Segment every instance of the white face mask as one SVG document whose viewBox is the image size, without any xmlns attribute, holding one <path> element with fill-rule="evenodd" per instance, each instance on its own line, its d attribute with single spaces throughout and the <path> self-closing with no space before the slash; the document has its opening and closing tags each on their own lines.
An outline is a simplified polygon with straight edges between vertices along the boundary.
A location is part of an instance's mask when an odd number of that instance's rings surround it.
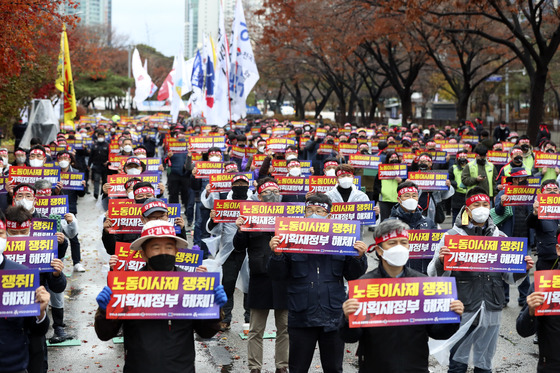
<svg viewBox="0 0 560 373">
<path fill-rule="evenodd" d="M 130 199 L 134 199 L 134 195 L 132 191 L 127 193 L 127 197 Z"/>
<path fill-rule="evenodd" d="M 16 205 L 24 207 L 27 211 L 31 211 L 34 207 L 34 200 L 29 200 L 24 198 L 24 199 L 16 201 Z"/>
<path fill-rule="evenodd" d="M 141 127 L 136 127 L 136 130 L 140 132 L 140 130 L 141 132 L 143 128 Z"/>
<path fill-rule="evenodd" d="M 44 160 L 36 159 L 31 159 L 29 162 L 31 167 L 42 167 L 44 163 Z"/>
<path fill-rule="evenodd" d="M 353 183 L 353 177 L 343 177 L 338 179 L 338 183 L 342 188 L 347 189 L 351 187 Z"/>
<path fill-rule="evenodd" d="M 0 238 L 0 255 L 4 252 L 7 245 L 7 239 L 3 238 Z"/>
<path fill-rule="evenodd" d="M 264 153 L 265 147 L 263 146 L 261 146 L 257 148 L 258 152 L 263 153 Z"/>
<path fill-rule="evenodd" d="M 301 168 L 295 167 L 294 167 L 289 170 L 289 172 L 290 176 L 297 177 L 301 175 Z"/>
<path fill-rule="evenodd" d="M 404 266 L 409 258 L 409 250 L 405 247 L 401 245 L 397 245 L 387 250 L 382 249 L 383 251 L 383 258 L 389 265 L 397 267 Z"/>
<path fill-rule="evenodd" d="M 409 198 L 401 202 L 402 207 L 408 211 L 415 211 L 418 205 L 418 201 L 416 199 L 412 198 Z"/>
<path fill-rule="evenodd" d="M 59 161 L 59 165 L 61 168 L 66 169 L 68 166 L 69 168 L 69 161 L 63 160 L 64 161 Z"/>
<path fill-rule="evenodd" d="M 286 159 L 288 161 L 292 160 L 297 159 L 297 155 L 291 154 L 287 156 Z"/>
<path fill-rule="evenodd" d="M 483 223 L 487 221 L 490 213 L 490 209 L 486 207 L 478 207 L 471 210 L 472 215 L 472 219 L 477 223 Z"/>
<path fill-rule="evenodd" d="M 8 165 L 9 160 L 8 157 L 2 157 L 3 162 L 5 166 Z"/>
<path fill-rule="evenodd" d="M 330 169 L 325 171 L 325 176 L 327 176 L 331 177 L 336 176 L 336 172 L 335 169 Z"/>
<path fill-rule="evenodd" d="M 130 168 L 126 171 L 128 175 L 140 175 L 142 171 L 140 168 Z"/>
<path fill-rule="evenodd" d="M 214 162 L 218 162 L 222 159 L 220 157 L 216 156 L 211 156 L 213 157 L 209 157 L 209 161 Z"/>
<path fill-rule="evenodd" d="M 26 159 L 26 157 L 24 156 L 19 156 L 21 157 L 16 157 L 17 162 L 21 164 L 21 163 L 25 163 Z"/>
<path fill-rule="evenodd" d="M 127 145 L 123 147 L 124 152 L 128 152 L 126 153 L 132 152 L 132 146 L 128 145 Z"/>
<path fill-rule="evenodd" d="M 101 137 L 100 137 L 97 139 L 98 143 L 102 143 L 105 142 L 105 138 Z"/>
</svg>

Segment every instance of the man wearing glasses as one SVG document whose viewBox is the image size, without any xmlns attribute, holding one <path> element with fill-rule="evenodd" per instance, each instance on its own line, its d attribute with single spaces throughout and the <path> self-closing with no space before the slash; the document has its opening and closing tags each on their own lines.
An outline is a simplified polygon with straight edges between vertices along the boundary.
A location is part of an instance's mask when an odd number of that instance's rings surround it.
<svg viewBox="0 0 560 373">
<path fill-rule="evenodd" d="M 552 219 L 538 219 L 538 214 L 539 202 L 537 198 L 533 205 L 533 210 L 532 214 L 529 214 L 526 220 L 528 227 L 536 230 L 536 239 L 538 259 L 536 263 L 536 270 L 552 270 L 558 257 L 556 251 L 557 235 L 558 225 L 560 224 L 560 220 Z M 557 180 L 550 179 L 542 182 L 541 187 L 541 194 L 559 194 L 560 191 Z"/>
</svg>

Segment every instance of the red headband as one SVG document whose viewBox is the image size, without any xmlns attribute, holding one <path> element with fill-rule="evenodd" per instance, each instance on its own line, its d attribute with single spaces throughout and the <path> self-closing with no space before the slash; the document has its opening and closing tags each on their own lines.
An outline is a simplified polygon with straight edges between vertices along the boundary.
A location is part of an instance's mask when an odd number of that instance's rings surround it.
<svg viewBox="0 0 560 373">
<path fill-rule="evenodd" d="M 328 204 L 327 203 L 313 202 L 306 202 L 305 206 L 318 206 L 322 207 L 328 212 L 330 212 L 330 208 Z"/>
<path fill-rule="evenodd" d="M 525 169 L 523 169 L 519 171 L 514 173 L 510 174 L 511 177 L 520 176 L 528 176 L 528 175 Z"/>
<path fill-rule="evenodd" d="M 336 167 L 340 164 L 337 162 L 333 161 L 329 161 L 324 163 L 324 168 L 325 168 L 332 166 Z"/>
<path fill-rule="evenodd" d="M 141 237 L 152 236 L 162 236 L 167 235 L 172 236 L 176 236 L 175 228 L 172 226 L 155 226 L 155 227 L 144 229 L 141 234 Z"/>
<path fill-rule="evenodd" d="M 429 156 L 425 155 L 423 155 L 419 157 L 419 161 L 426 161 L 431 162 L 432 160 Z"/>
<path fill-rule="evenodd" d="M 418 193 L 418 189 L 415 187 L 407 187 L 400 189 L 398 192 L 398 197 L 405 193 Z"/>
<path fill-rule="evenodd" d="M 279 189 L 279 187 L 277 183 L 273 182 L 264 182 L 258 189 L 258 193 L 261 194 L 264 190 L 268 188 L 273 187 L 277 189 Z"/>
<path fill-rule="evenodd" d="M 7 150 L 0 150 L 0 155 L 2 155 L 6 154 L 7 156 L 8 152 Z"/>
<path fill-rule="evenodd" d="M 13 154 L 18 155 L 25 155 L 26 153 L 26 152 L 22 150 L 18 150 Z"/>
<path fill-rule="evenodd" d="M 144 193 L 149 193 L 154 194 L 154 188 L 150 187 L 140 187 L 142 188 L 138 188 L 133 192 L 135 197 L 139 194 Z"/>
<path fill-rule="evenodd" d="M 290 162 L 289 162 L 287 166 L 288 168 L 293 167 L 298 167 L 300 166 L 300 162 L 298 161 L 292 161 Z"/>
<path fill-rule="evenodd" d="M 160 201 L 153 201 L 155 202 L 151 202 L 142 206 L 141 210 L 141 214 L 144 215 L 146 211 L 147 211 L 155 207 L 161 207 L 166 209 L 167 211 L 167 206 L 164 202 Z"/>
<path fill-rule="evenodd" d="M 225 171 L 228 172 L 235 170 L 237 170 L 238 169 L 236 164 L 229 164 L 225 166 Z"/>
<path fill-rule="evenodd" d="M 221 152 L 217 151 L 211 151 L 213 152 L 209 152 L 209 156 L 217 155 L 221 157 L 222 153 L 221 155 Z"/>
<path fill-rule="evenodd" d="M 466 200 L 466 206 L 468 207 L 472 204 L 479 201 L 486 202 L 490 203 L 490 199 L 487 195 L 483 194 L 478 194 L 472 196 Z"/>
<path fill-rule="evenodd" d="M 345 175 L 349 175 L 353 177 L 353 174 L 351 172 L 344 170 L 341 169 L 336 172 L 336 176 L 339 177 Z"/>
<path fill-rule="evenodd" d="M 551 183 L 544 184 L 541 186 L 541 190 L 547 189 L 546 188 L 550 185 L 556 187 L 557 187 L 559 186 L 555 183 L 553 182 L 549 182 Z"/>
<path fill-rule="evenodd" d="M 40 196 L 48 196 L 52 195 L 52 190 L 48 188 L 44 189 L 41 189 L 37 190 L 37 195 Z"/>
<path fill-rule="evenodd" d="M 40 149 L 34 149 L 30 151 L 30 154 L 40 154 L 45 155 L 46 153 Z"/>
<path fill-rule="evenodd" d="M 249 179 L 244 175 L 238 175 L 234 176 L 232 180 L 232 184 L 237 181 L 242 180 L 248 183 L 249 183 Z"/>
<path fill-rule="evenodd" d="M 132 158 L 127 159 L 126 164 L 127 165 L 131 164 L 135 164 L 140 166 L 141 165 L 141 161 L 137 158 L 134 157 Z"/>
<path fill-rule="evenodd" d="M 30 228 L 31 224 L 31 221 L 29 220 L 26 221 L 21 223 L 14 221 L 7 220 L 6 225 L 7 229 L 18 230 L 24 230 Z"/>
<path fill-rule="evenodd" d="M 401 232 L 395 231 L 391 232 L 379 237 L 376 237 L 375 240 L 376 245 L 379 245 L 384 242 L 390 239 L 399 238 L 407 238 L 408 240 L 408 231 L 406 230 L 402 230 Z"/>
<path fill-rule="evenodd" d="M 23 186 L 19 188 L 16 193 L 17 194 L 21 192 L 22 193 L 28 192 L 34 195 L 36 195 L 35 194 L 34 190 L 27 186 Z"/>
<path fill-rule="evenodd" d="M 6 228 L 6 223 L 2 220 L 0 220 L 0 229 L 1 229 L 5 230 Z"/>
<path fill-rule="evenodd" d="M 131 180 L 133 179 L 129 180 L 124 184 L 125 188 L 125 189 L 129 189 L 129 188 L 134 186 L 137 183 L 141 181 L 137 180 Z"/>
<path fill-rule="evenodd" d="M 135 154 L 138 153 L 146 154 L 146 150 L 142 148 L 137 148 L 139 149 L 135 149 L 134 152 Z"/>
</svg>

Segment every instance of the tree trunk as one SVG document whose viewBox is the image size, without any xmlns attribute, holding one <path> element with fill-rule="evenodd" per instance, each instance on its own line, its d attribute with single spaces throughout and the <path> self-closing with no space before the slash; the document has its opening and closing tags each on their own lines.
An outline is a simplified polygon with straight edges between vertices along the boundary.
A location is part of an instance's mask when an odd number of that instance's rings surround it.
<svg viewBox="0 0 560 373">
<path fill-rule="evenodd" d="M 458 92 L 458 100 L 456 106 L 456 118 L 459 120 L 464 120 L 468 118 L 468 111 L 469 99 L 472 92 L 472 90 L 468 89 L 464 89 L 460 91 L 462 92 Z"/>
<path fill-rule="evenodd" d="M 332 87 L 329 87 L 327 91 L 322 97 L 321 102 L 316 106 L 315 111 L 315 118 L 317 118 L 325 107 L 333 91 L 334 91 Z"/>
<path fill-rule="evenodd" d="M 300 88 L 298 83 L 297 82 L 294 84 L 295 92 L 294 102 L 295 110 L 295 117 L 300 120 L 304 120 L 305 118 L 304 104 Z"/>
<path fill-rule="evenodd" d="M 412 105 L 410 89 L 405 89 L 400 97 L 401 102 L 402 118 L 402 125 L 406 124 L 408 119 L 413 117 L 412 116 Z"/>
<path fill-rule="evenodd" d="M 544 112 L 544 92 L 547 79 L 548 67 L 538 67 L 534 75 L 531 79 L 530 108 L 529 113 L 527 133 L 532 143 L 535 142 L 538 134 L 539 126 L 542 121 Z"/>
</svg>

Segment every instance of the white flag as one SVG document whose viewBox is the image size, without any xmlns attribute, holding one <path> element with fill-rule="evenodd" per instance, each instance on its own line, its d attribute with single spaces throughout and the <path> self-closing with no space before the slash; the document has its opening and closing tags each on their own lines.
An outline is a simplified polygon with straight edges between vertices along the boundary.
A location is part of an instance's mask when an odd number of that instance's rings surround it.
<svg viewBox="0 0 560 373">
<path fill-rule="evenodd" d="M 199 49 L 194 58 L 190 75 L 190 81 L 191 87 L 193 92 L 190 97 L 187 105 L 189 112 L 192 117 L 200 117 L 203 111 L 206 107 L 206 103 L 204 99 L 203 89 L 204 85 L 204 71 L 201 53 Z"/>
<path fill-rule="evenodd" d="M 237 0 L 232 31 L 232 46 L 230 50 L 231 55 L 230 82 L 231 114 L 233 121 L 246 116 L 246 100 L 249 94 L 259 79 L 259 75 L 250 41 L 241 0 Z"/>
<path fill-rule="evenodd" d="M 229 68 L 229 53 L 226 33 L 225 29 L 224 14 L 221 0 L 220 5 L 218 27 L 218 36 L 216 48 L 216 53 L 214 87 L 214 103 L 212 108 L 207 108 L 206 113 L 207 123 L 217 125 L 221 127 L 225 126 L 228 122 L 230 117 L 229 108 L 229 76 L 228 72 Z"/>
<path fill-rule="evenodd" d="M 181 98 L 183 94 L 182 90 L 183 88 L 183 66 L 184 64 L 183 49 L 181 46 L 178 56 L 174 60 L 174 66 L 173 87 L 171 95 L 171 109 L 172 123 L 177 123 L 178 114 L 180 109 L 183 105 Z"/>
<path fill-rule="evenodd" d="M 143 102 L 149 97 L 152 90 L 152 81 L 150 77 L 142 64 L 139 53 L 136 48 L 133 53 L 132 60 L 132 73 L 135 80 L 135 95 L 134 100 L 137 106 L 141 106 Z"/>
</svg>

